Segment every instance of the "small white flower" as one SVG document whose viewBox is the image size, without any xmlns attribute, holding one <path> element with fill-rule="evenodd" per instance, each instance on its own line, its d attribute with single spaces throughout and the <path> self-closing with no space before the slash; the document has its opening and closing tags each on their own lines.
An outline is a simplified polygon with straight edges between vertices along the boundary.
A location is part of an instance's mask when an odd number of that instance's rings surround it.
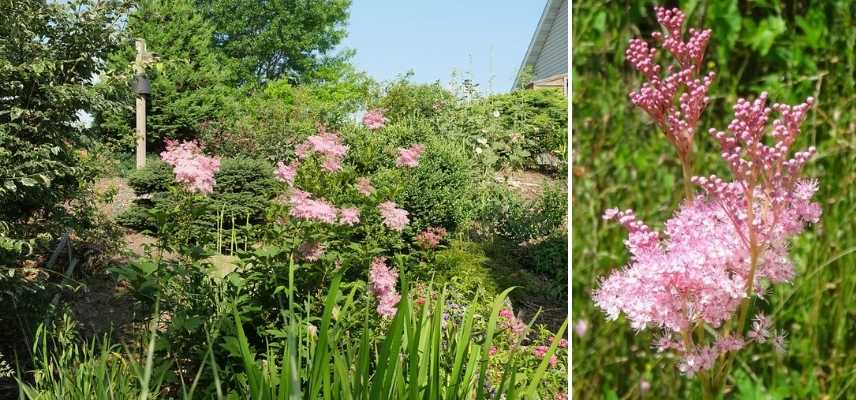
<svg viewBox="0 0 856 400">
<path fill-rule="evenodd" d="M 477 147 L 475 151 L 476 151 L 477 154 L 481 154 L 483 150 L 481 149 L 483 148 Z"/>
<path fill-rule="evenodd" d="M 496 111 L 493 111 L 493 115 L 496 119 L 497 118 L 500 116 L 500 112 L 498 110 L 494 110 Z"/>
<path fill-rule="evenodd" d="M 479 137 L 476 141 L 480 144 L 485 145 L 487 144 L 487 140 L 485 138 L 481 137 Z"/>
</svg>

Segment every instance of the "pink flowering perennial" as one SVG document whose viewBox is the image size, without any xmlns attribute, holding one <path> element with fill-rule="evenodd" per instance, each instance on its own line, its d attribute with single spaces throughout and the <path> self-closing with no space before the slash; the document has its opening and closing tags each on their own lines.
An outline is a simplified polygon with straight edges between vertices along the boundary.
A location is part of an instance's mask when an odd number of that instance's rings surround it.
<svg viewBox="0 0 856 400">
<path fill-rule="evenodd" d="M 788 253 L 789 242 L 810 224 L 820 221 L 821 208 L 812 198 L 819 188 L 818 181 L 801 177 L 803 167 L 815 152 L 814 148 L 790 153 L 800 127 L 815 99 L 809 98 L 800 105 L 767 104 L 767 93 L 752 101 L 740 99 L 734 107 L 734 118 L 726 131 L 710 130 L 732 175 L 731 182 L 717 176 L 693 177 L 689 181 L 702 189 L 702 194 L 689 196 L 658 233 L 637 219 L 633 211 L 606 210 L 604 219 L 617 221 L 630 232 L 625 244 L 630 254 L 630 263 L 603 280 L 592 298 L 611 320 L 624 313 L 634 330 L 655 329 L 662 333 L 655 346 L 660 351 L 673 350 L 680 356 L 678 369 L 687 376 L 700 375 L 705 393 L 715 395 L 721 392 L 735 353 L 753 343 L 770 343 L 778 351 L 783 351 L 785 334 L 772 330 L 773 322 L 761 313 L 754 317 L 751 328 L 746 329 L 750 302 L 765 295 L 764 286 L 792 281 L 796 272 Z M 666 38 L 662 45 L 674 53 L 682 66 L 693 66 L 710 34 L 696 32 L 687 44 Z M 675 36 L 684 18 L 680 11 L 657 9 L 658 20 Z M 657 68 L 640 61 L 636 69 L 653 74 Z M 767 130 L 773 112 L 779 115 Z"/>
<path fill-rule="evenodd" d="M 414 168 L 418 166 L 421 155 L 425 151 L 425 146 L 421 144 L 416 144 L 407 149 L 399 148 L 399 156 L 396 161 L 396 165 L 400 167 L 405 167 Z"/>
<path fill-rule="evenodd" d="M 386 257 L 375 257 L 371 264 L 369 275 L 369 281 L 371 290 L 378 302 L 377 309 L 378 314 L 386 318 L 390 318 L 395 315 L 400 297 L 395 288 L 399 272 L 386 266 Z"/>
<path fill-rule="evenodd" d="M 342 139 L 335 133 L 326 131 L 324 127 L 320 125 L 319 132 L 315 135 L 309 136 L 305 141 L 295 147 L 295 152 L 300 159 L 305 159 L 314 153 L 323 156 L 323 162 L 321 168 L 328 172 L 335 172 L 341 170 L 341 164 L 348 150 L 348 146 L 344 145 Z"/>
<path fill-rule="evenodd" d="M 205 156 L 201 150 L 201 146 L 195 141 L 180 142 L 166 139 L 166 150 L 161 153 L 162 160 L 172 166 L 176 177 L 176 181 L 183 184 L 190 191 L 205 194 L 210 194 L 213 190 L 215 183 L 214 175 L 219 171 L 220 165 L 219 159 Z"/>
<path fill-rule="evenodd" d="M 398 208 L 396 203 L 389 201 L 387 201 L 378 205 L 378 209 L 383 219 L 384 225 L 393 230 L 402 231 L 409 222 L 408 211 Z"/>
<path fill-rule="evenodd" d="M 374 193 L 375 189 L 372 185 L 370 178 L 366 177 L 361 177 L 357 179 L 355 186 L 358 192 L 365 196 L 369 196 Z"/>
<path fill-rule="evenodd" d="M 501 328 L 509 330 L 512 335 L 518 338 L 522 338 L 528 329 L 527 323 L 516 317 L 510 309 L 505 308 L 500 311 L 498 315 L 502 318 L 500 326 Z"/>
<path fill-rule="evenodd" d="M 343 208 L 339 209 L 339 223 L 342 225 L 352 226 L 358 224 L 360 220 L 360 210 L 351 206 L 350 208 Z"/>
<path fill-rule="evenodd" d="M 299 162 L 293 162 L 287 165 L 281 161 L 277 163 L 277 167 L 275 173 L 277 179 L 281 181 L 290 185 L 294 185 L 294 180 L 296 176 L 299 165 Z"/>
<path fill-rule="evenodd" d="M 375 109 L 367 112 L 363 117 L 362 122 L 368 129 L 375 130 L 383 128 L 388 120 L 384 115 L 383 111 L 379 109 Z"/>
<path fill-rule="evenodd" d="M 289 199 L 289 203 L 291 207 L 290 214 L 293 217 L 306 220 L 312 220 L 331 224 L 336 223 L 338 214 L 336 207 L 323 199 L 317 200 L 312 198 L 311 194 L 295 188 L 291 192 Z"/>
<path fill-rule="evenodd" d="M 312 262 L 320 260 L 326 250 L 326 246 L 324 244 L 317 242 L 303 242 L 298 248 L 298 252 L 300 259 Z"/>
<path fill-rule="evenodd" d="M 424 249 L 434 249 L 438 247 L 440 243 L 445 237 L 447 235 L 447 231 L 443 228 L 429 227 L 422 231 L 418 234 L 414 238 L 418 246 Z"/>
<path fill-rule="evenodd" d="M 541 345 L 536 347 L 533 351 L 533 355 L 540 359 L 544 358 L 550 347 Z M 558 360 L 556 356 L 553 354 L 549 360 L 549 364 L 554 368 L 557 366 Z"/>
</svg>

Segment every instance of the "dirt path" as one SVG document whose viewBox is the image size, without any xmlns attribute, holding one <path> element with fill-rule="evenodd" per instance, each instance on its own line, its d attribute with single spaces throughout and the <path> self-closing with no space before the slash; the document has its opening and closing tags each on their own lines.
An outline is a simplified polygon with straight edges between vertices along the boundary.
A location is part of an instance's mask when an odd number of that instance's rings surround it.
<svg viewBox="0 0 856 400">
<path fill-rule="evenodd" d="M 99 180 L 95 185 L 95 189 L 98 194 L 103 194 L 111 191 L 115 193 L 111 201 L 100 205 L 99 209 L 106 217 L 112 221 L 119 215 L 131 206 L 136 198 L 132 188 L 129 187 L 125 178 L 117 177 L 111 177 Z M 124 233 L 122 238 L 127 251 L 120 255 L 115 261 L 119 262 L 128 260 L 130 256 L 140 257 L 145 255 L 144 249 L 146 245 L 150 245 L 156 243 L 156 238 L 128 229 L 124 229 Z"/>
<path fill-rule="evenodd" d="M 495 178 L 497 182 L 504 182 L 528 200 L 534 199 L 540 196 L 546 186 L 556 184 L 558 180 L 539 172 L 523 170 L 505 170 L 497 172 Z"/>
<path fill-rule="evenodd" d="M 131 206 L 136 197 L 132 189 L 129 187 L 125 178 L 117 177 L 110 177 L 101 179 L 95 183 L 95 190 L 98 195 L 103 195 L 112 191 L 116 191 L 111 202 L 99 205 L 99 210 L 109 219 L 113 220 L 120 214 Z"/>
<path fill-rule="evenodd" d="M 136 306 L 137 304 L 126 288 L 107 272 L 103 271 L 86 274 L 82 279 L 81 289 L 66 295 L 66 300 L 79 326 L 81 335 L 86 338 L 97 337 L 110 333 L 115 338 L 121 340 L 132 330 L 136 321 L 145 316 Z M 98 196 L 113 194 L 110 201 L 99 204 L 98 209 L 110 222 L 114 222 L 116 217 L 133 205 L 136 196 L 125 178 L 117 177 L 100 178 L 95 184 L 95 189 Z M 123 228 L 122 233 L 120 250 L 115 254 L 110 255 L 110 264 L 119 265 L 145 255 L 145 246 L 156 241 L 153 237 Z"/>
</svg>

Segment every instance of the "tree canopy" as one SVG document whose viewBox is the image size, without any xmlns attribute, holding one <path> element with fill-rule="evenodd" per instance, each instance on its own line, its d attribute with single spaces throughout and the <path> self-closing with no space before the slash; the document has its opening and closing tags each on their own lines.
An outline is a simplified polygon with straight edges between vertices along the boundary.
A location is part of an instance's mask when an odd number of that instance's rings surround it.
<svg viewBox="0 0 856 400">
<path fill-rule="evenodd" d="M 317 68 L 325 55 L 336 47 L 346 35 L 345 25 L 349 16 L 350 0 L 301 0 L 279 1 L 235 0 L 196 0 L 198 4 L 215 28 L 215 41 L 224 54 L 238 62 L 238 76 L 241 82 L 266 82 L 273 79 L 285 77 L 293 82 L 299 80 L 302 75 Z"/>
<path fill-rule="evenodd" d="M 104 98 L 93 88 L 93 77 L 105 69 L 108 56 L 118 48 L 120 37 L 117 26 L 127 10 L 126 2 L 118 0 L 77 0 L 61 3 L 38 0 L 0 0 L 0 220 L 13 223 L 26 222 L 37 212 L 61 211 L 61 207 L 54 207 L 72 196 L 79 188 L 79 182 L 87 176 L 81 168 L 81 144 L 83 132 L 78 113 L 100 107 Z"/>
<path fill-rule="evenodd" d="M 127 28 L 130 38 L 144 38 L 150 51 L 155 52 L 160 57 L 159 68 L 150 68 L 147 74 L 151 82 L 151 99 L 148 112 L 148 137 L 153 140 L 169 137 L 188 138 L 196 136 L 199 122 L 214 118 L 222 107 L 226 98 L 231 95 L 235 79 L 234 62 L 220 53 L 214 46 L 214 27 L 196 8 L 192 0 L 140 0 L 134 12 L 129 16 Z M 134 97 L 129 81 L 119 94 L 126 106 L 100 115 L 99 125 L 120 138 L 132 138 Z M 117 69 L 127 68 L 136 58 L 136 49 L 130 39 L 125 46 L 111 57 L 111 65 Z"/>
</svg>

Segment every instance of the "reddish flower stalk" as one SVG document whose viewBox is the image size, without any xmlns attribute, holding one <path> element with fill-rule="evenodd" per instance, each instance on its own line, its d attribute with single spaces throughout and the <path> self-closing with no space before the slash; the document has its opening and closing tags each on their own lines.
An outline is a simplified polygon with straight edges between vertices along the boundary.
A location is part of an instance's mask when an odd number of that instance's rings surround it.
<svg viewBox="0 0 856 400">
<path fill-rule="evenodd" d="M 677 151 L 682 167 L 684 182 L 685 198 L 691 199 L 693 193 L 689 179 L 692 175 L 693 140 L 701 114 L 709 100 L 707 92 L 715 76 L 712 72 L 701 78 L 701 67 L 708 42 L 711 36 L 711 30 L 689 29 L 689 39 L 684 43 L 682 29 L 685 16 L 680 10 L 655 7 L 656 17 L 665 32 L 654 32 L 652 37 L 677 60 L 677 64 L 668 66 L 663 77 L 662 68 L 656 61 L 657 50 L 641 39 L 635 38 L 631 40 L 625 54 L 627 61 L 638 71 L 644 75 L 647 81 L 638 89 L 630 93 L 630 99 L 633 104 L 643 109 L 657 124 Z"/>
</svg>

